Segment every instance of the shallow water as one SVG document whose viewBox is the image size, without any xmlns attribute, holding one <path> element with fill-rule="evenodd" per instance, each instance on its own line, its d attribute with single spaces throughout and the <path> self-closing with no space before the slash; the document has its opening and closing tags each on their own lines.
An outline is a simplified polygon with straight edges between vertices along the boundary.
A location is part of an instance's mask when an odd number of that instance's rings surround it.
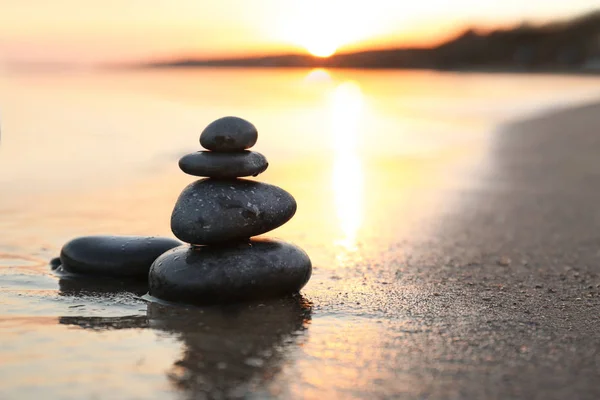
<svg viewBox="0 0 600 400">
<path fill-rule="evenodd" d="M 205 69 L 197 70 L 3 74 L 0 83 L 0 398 L 161 398 L 370 398 L 401 394 L 420 397 L 454 393 L 452 379 L 442 371 L 459 369 L 468 375 L 469 366 L 445 356 L 445 346 L 457 339 L 444 336 L 443 327 L 430 321 L 444 310 L 428 302 L 436 288 L 411 272 L 411 256 L 434 233 L 437 219 L 462 209 L 464 189 L 481 184 L 479 177 L 485 170 L 495 128 L 504 121 L 557 106 L 590 100 L 600 95 L 600 80 L 590 77 L 464 74 L 403 71 L 339 71 Z M 76 280 L 54 275 L 47 263 L 74 236 L 103 233 L 169 235 L 169 217 L 180 190 L 193 179 L 177 169 L 177 158 L 199 148 L 198 134 L 207 123 L 223 115 L 238 115 L 253 121 L 260 131 L 257 149 L 269 158 L 270 168 L 256 179 L 284 187 L 296 197 L 299 207 L 295 218 L 271 235 L 300 244 L 312 258 L 315 272 L 301 297 L 226 308 L 176 309 L 141 300 L 146 288 L 112 281 Z"/>
</svg>

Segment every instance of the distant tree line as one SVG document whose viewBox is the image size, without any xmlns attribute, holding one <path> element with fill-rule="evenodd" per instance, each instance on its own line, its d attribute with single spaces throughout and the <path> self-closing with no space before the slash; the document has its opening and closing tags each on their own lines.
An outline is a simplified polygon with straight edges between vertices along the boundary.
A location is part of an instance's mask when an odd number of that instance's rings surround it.
<svg viewBox="0 0 600 400">
<path fill-rule="evenodd" d="M 365 51 L 340 54 L 325 58 L 294 54 L 260 57 L 206 60 L 191 59 L 152 63 L 146 66 L 158 67 L 238 66 L 243 67 L 318 67 L 341 68 L 417 68 L 459 70 L 578 70 L 600 71 L 600 10 L 571 20 L 551 23 L 539 26 L 535 26 L 525 23 L 510 29 L 500 29 L 482 33 L 474 29 L 469 29 L 457 37 L 433 48 L 401 48 Z"/>
</svg>

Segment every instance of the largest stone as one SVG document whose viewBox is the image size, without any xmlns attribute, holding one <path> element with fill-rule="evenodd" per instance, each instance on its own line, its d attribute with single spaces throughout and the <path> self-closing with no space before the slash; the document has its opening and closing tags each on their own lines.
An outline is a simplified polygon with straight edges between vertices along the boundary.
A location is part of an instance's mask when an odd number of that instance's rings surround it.
<svg viewBox="0 0 600 400">
<path fill-rule="evenodd" d="M 282 241 L 270 239 L 254 239 L 248 242 L 240 242 L 217 246 L 180 246 L 165 253 L 155 260 L 149 272 L 149 294 L 158 298 L 170 301 L 202 305 L 254 300 L 282 296 L 298 292 L 308 281 L 311 275 L 312 268 L 310 259 L 304 251 L 296 246 Z"/>
<path fill-rule="evenodd" d="M 227 181 L 217 180 L 208 178 L 194 182 L 186 187 L 180 195 L 174 208 L 171 219 L 171 228 L 175 236 L 185 242 L 200 245 L 214 244 L 241 239 L 245 239 L 265 233 L 282 225 L 293 217 L 295 213 L 297 205 L 291 194 L 276 186 L 253 181 L 240 179 Z"/>
</svg>

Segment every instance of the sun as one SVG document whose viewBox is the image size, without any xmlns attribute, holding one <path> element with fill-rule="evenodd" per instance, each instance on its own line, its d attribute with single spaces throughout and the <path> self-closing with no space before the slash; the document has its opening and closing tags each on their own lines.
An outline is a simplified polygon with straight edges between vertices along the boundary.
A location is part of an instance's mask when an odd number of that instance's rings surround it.
<svg viewBox="0 0 600 400">
<path fill-rule="evenodd" d="M 304 0 L 300 1 L 285 1 L 285 5 L 272 24 L 265 25 L 273 39 L 295 52 L 304 50 L 316 57 L 326 58 L 338 53 L 360 48 L 368 43 L 372 44 L 377 42 L 379 38 L 387 37 L 398 30 L 397 19 L 391 17 L 392 13 L 384 10 L 388 7 L 375 7 L 371 2 L 340 0 Z M 405 2 L 391 2 L 397 3 L 400 10 L 406 8 Z"/>
<path fill-rule="evenodd" d="M 352 39 L 345 26 L 349 22 L 340 17 L 340 12 L 348 7 L 340 0 L 306 0 L 301 2 L 297 2 L 290 14 L 294 16 L 281 26 L 281 37 L 297 48 L 303 48 L 314 56 L 324 58 L 332 56 L 339 48 Z"/>
<path fill-rule="evenodd" d="M 382 25 L 378 14 L 373 14 L 373 7 L 368 6 L 367 2 L 340 0 L 304 0 L 302 1 L 286 2 L 286 10 L 274 25 L 277 38 L 290 45 L 296 50 L 304 49 L 315 57 L 325 58 L 350 47 L 355 46 L 362 41 L 381 33 Z"/>
<path fill-rule="evenodd" d="M 313 55 L 314 56 L 322 58 L 326 58 L 331 56 L 335 53 L 337 49 L 335 47 L 329 46 L 323 46 L 318 45 L 314 46 L 306 47 L 307 51 Z"/>
<path fill-rule="evenodd" d="M 299 38 L 298 43 L 314 56 L 324 58 L 332 56 L 337 50 L 339 46 L 339 39 L 333 34 L 325 29 L 321 29 L 317 26 L 310 31 L 302 33 Z"/>
<path fill-rule="evenodd" d="M 334 44 L 325 42 L 320 42 L 316 41 L 311 43 L 305 44 L 304 46 L 308 52 L 314 56 L 318 57 L 325 58 L 332 56 L 336 52 L 337 48 Z"/>
</svg>

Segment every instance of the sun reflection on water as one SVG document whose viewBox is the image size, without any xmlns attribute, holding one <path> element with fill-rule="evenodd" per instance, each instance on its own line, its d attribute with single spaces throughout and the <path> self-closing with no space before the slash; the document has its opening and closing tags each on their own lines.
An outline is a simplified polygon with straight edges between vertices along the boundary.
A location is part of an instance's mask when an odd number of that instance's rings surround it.
<svg viewBox="0 0 600 400">
<path fill-rule="evenodd" d="M 304 82 L 331 82 L 332 79 L 331 76 L 326 69 L 320 68 L 315 68 L 310 71 L 304 78 Z"/>
<path fill-rule="evenodd" d="M 332 177 L 332 187 L 334 198 L 334 203 L 341 233 L 335 243 L 341 246 L 346 250 L 351 252 L 356 250 L 357 237 L 363 218 L 364 173 L 358 150 L 362 119 L 364 112 L 364 99 L 360 88 L 355 82 L 344 82 L 335 88 L 331 96 L 331 125 L 333 151 L 334 155 Z"/>
</svg>

